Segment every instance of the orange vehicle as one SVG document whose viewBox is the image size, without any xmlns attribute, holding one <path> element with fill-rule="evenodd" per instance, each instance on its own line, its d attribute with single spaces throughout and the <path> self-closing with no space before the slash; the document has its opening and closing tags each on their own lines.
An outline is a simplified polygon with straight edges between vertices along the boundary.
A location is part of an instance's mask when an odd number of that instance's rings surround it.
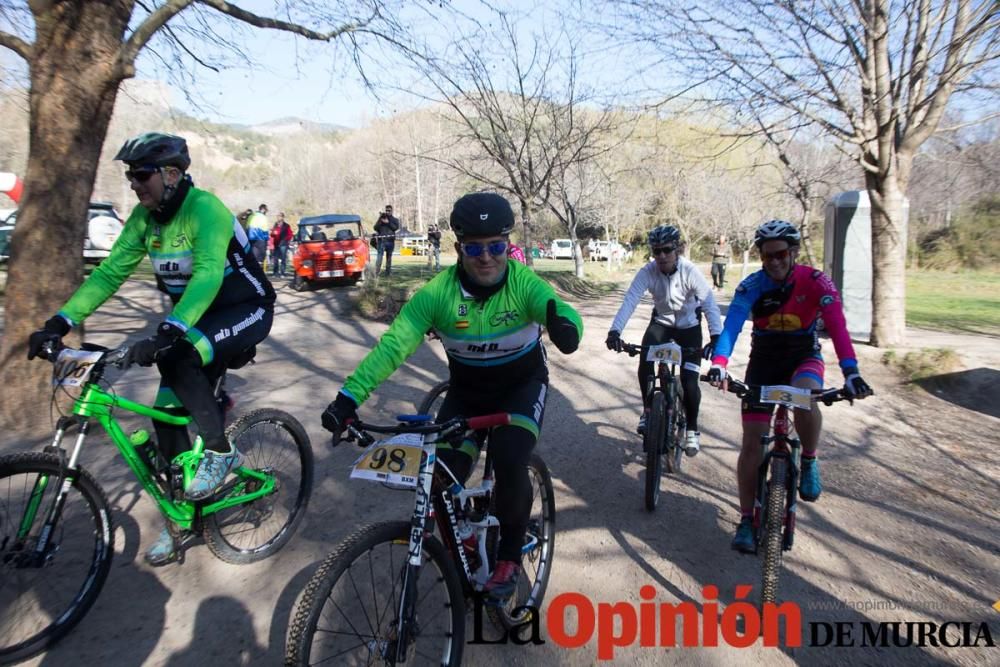
<svg viewBox="0 0 1000 667">
<path fill-rule="evenodd" d="M 297 245 L 292 261 L 294 272 L 292 287 L 300 292 L 316 285 L 327 283 L 343 283 L 354 284 L 362 280 L 369 261 L 369 247 L 360 216 L 343 214 L 328 214 L 300 219 L 296 236 Z"/>
</svg>

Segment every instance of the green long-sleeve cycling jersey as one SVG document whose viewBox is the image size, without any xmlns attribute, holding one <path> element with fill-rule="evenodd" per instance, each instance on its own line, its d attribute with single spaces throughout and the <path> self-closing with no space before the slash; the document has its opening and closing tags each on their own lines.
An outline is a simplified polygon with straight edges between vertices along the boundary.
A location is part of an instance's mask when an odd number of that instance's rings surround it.
<svg viewBox="0 0 1000 667">
<path fill-rule="evenodd" d="M 462 287 L 456 265 L 439 274 L 412 296 L 375 347 L 347 379 L 342 390 L 359 405 L 419 347 L 428 331 L 434 329 L 440 337 L 448 357 L 452 385 L 488 389 L 512 385 L 547 372 L 544 350 L 541 341 L 541 327 L 546 323 L 547 303 L 554 299 L 557 314 L 573 322 L 581 339 L 583 332 L 582 320 L 576 311 L 556 295 L 552 287 L 527 267 L 510 260 L 502 288 L 484 299 L 478 299 Z"/>
<path fill-rule="evenodd" d="M 166 224 L 157 223 L 145 207 L 138 205 L 131 213 L 109 255 L 78 289 L 59 312 L 73 324 L 78 324 L 92 313 L 121 286 L 148 253 L 159 289 L 169 295 L 175 307 L 165 320 L 185 332 L 196 324 L 206 312 L 227 306 L 258 301 L 274 301 L 275 295 L 260 266 L 252 257 L 246 234 L 233 215 L 217 197 L 206 191 L 191 187 L 173 218 Z"/>
</svg>

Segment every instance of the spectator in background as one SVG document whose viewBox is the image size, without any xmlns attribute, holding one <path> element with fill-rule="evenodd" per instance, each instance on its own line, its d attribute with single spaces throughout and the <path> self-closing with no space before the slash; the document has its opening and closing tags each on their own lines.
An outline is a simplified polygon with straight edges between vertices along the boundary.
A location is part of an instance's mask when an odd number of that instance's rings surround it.
<svg viewBox="0 0 1000 667">
<path fill-rule="evenodd" d="M 247 231 L 249 219 L 253 214 L 253 209 L 247 209 L 237 215 L 237 220 L 244 230 Z"/>
<path fill-rule="evenodd" d="M 730 250 L 725 235 L 720 235 L 712 250 L 712 258 L 711 273 L 714 288 L 721 290 L 724 286 L 724 279 L 725 273 L 730 257 Z"/>
<path fill-rule="evenodd" d="M 440 271 L 440 256 L 441 232 L 437 225 L 432 223 L 429 227 L 427 235 L 429 244 L 428 266 L 431 266 L 431 260 L 433 257 L 434 271 Z"/>
<path fill-rule="evenodd" d="M 377 256 L 375 270 L 376 276 L 380 274 L 383 256 L 386 258 L 386 264 L 385 275 L 391 275 L 391 266 L 396 232 L 399 230 L 399 220 L 391 215 L 392 207 L 387 205 L 385 211 L 381 213 L 378 220 L 374 226 L 374 230 L 377 238 Z"/>
<path fill-rule="evenodd" d="M 521 248 L 511 242 L 508 245 L 508 254 L 509 258 L 522 264 L 527 265 L 525 254 Z"/>
<path fill-rule="evenodd" d="M 285 214 L 280 211 L 274 226 L 270 232 L 270 237 L 272 248 L 271 261 L 272 277 L 282 276 L 286 276 L 287 254 L 288 250 L 293 237 L 293 232 L 291 227 L 285 219 Z"/>
<path fill-rule="evenodd" d="M 252 247 L 253 254 L 262 267 L 264 266 L 268 243 L 270 226 L 267 216 L 268 207 L 262 203 L 259 207 L 257 212 L 253 213 L 248 219 L 247 228 L 248 237 Z"/>
</svg>

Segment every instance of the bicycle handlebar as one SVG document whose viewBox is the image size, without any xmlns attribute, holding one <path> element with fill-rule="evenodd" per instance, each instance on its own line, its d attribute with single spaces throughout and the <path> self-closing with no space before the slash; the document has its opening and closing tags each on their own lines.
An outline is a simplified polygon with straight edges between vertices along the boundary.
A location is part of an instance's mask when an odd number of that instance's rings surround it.
<svg viewBox="0 0 1000 667">
<path fill-rule="evenodd" d="M 104 353 L 95 365 L 97 371 L 110 364 L 122 369 L 130 347 L 127 343 L 116 348 L 111 348 L 91 343 L 83 343 L 79 349 L 80 351 Z M 74 349 L 60 343 L 46 341 L 42 346 L 41 352 L 38 357 L 55 364 L 61 351 L 65 349 Z"/>
<path fill-rule="evenodd" d="M 356 420 L 345 424 L 346 429 L 352 438 L 356 438 L 364 445 L 372 444 L 375 440 L 369 432 L 388 434 L 437 434 L 445 438 L 457 432 L 463 432 L 467 430 L 480 430 L 509 424 L 512 416 L 508 413 L 495 413 L 486 415 L 468 418 L 457 416 L 442 423 L 430 423 L 420 424 L 406 423 L 390 425 L 371 424 Z"/>
<path fill-rule="evenodd" d="M 829 406 L 836 402 L 847 400 L 853 404 L 854 396 L 844 390 L 844 388 L 830 388 L 826 389 L 810 389 L 813 398 Z M 727 390 L 731 393 L 736 394 L 738 398 L 743 398 L 749 394 L 756 395 L 758 398 L 763 385 L 749 385 L 731 376 L 727 376 Z M 708 375 L 700 375 L 700 380 L 704 382 L 710 382 Z"/>
<path fill-rule="evenodd" d="M 627 352 L 631 358 L 642 353 L 642 345 L 629 343 L 622 341 L 622 348 L 621 352 Z M 682 354 L 696 354 L 700 359 L 702 351 L 702 348 L 698 347 L 687 347 L 681 346 Z"/>
</svg>

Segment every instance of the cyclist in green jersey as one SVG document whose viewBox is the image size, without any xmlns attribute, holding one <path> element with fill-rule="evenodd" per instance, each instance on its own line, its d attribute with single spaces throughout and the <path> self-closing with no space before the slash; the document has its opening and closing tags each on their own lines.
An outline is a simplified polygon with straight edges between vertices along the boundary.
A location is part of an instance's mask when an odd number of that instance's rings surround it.
<svg viewBox="0 0 1000 667">
<path fill-rule="evenodd" d="M 472 193 L 456 201 L 449 220 L 458 240 L 455 246 L 460 262 L 434 277 L 411 298 L 376 346 L 347 379 L 337 396 L 322 415 L 322 425 L 333 433 L 336 445 L 345 425 L 357 417 L 356 409 L 422 342 L 430 329 L 437 331 L 449 359 L 450 386 L 437 418 L 440 422 L 459 414 L 470 416 L 499 412 L 511 413 L 511 425 L 493 429 L 489 443 L 495 466 L 497 510 L 501 534 L 497 565 L 484 590 L 494 598 L 505 599 L 515 591 L 521 568 L 521 551 L 530 513 L 531 489 L 527 465 L 542 423 L 548 384 L 548 370 L 540 333 L 543 324 L 553 344 L 565 355 L 576 351 L 584 329 L 579 314 L 555 294 L 554 290 L 528 267 L 508 259 L 509 234 L 514 224 L 513 211 L 506 199 L 494 193 Z M 485 432 L 456 446 L 439 445 L 438 455 L 460 479 L 466 478 L 479 455 Z"/>
<path fill-rule="evenodd" d="M 215 397 L 215 383 L 232 360 L 252 356 L 254 346 L 265 338 L 271 328 L 275 293 L 254 255 L 245 231 L 217 196 L 196 188 L 186 172 L 191 162 L 185 139 L 168 134 L 146 133 L 125 142 L 115 159 L 128 165 L 125 175 L 139 200 L 110 253 L 65 304 L 43 327 L 30 336 L 28 358 L 39 356 L 46 341 L 56 343 L 114 294 L 148 253 L 159 289 L 170 297 L 174 307 L 152 337 L 131 345 L 126 363 L 150 366 L 155 362 L 162 378 L 154 405 L 171 413 L 190 413 L 205 444 L 205 455 L 184 494 L 191 500 L 206 500 L 243 458 L 225 437 L 223 411 Z M 191 447 L 186 428 L 154 422 L 160 449 L 168 460 Z M 158 566 L 177 558 L 179 550 L 166 527 L 145 558 Z"/>
</svg>

